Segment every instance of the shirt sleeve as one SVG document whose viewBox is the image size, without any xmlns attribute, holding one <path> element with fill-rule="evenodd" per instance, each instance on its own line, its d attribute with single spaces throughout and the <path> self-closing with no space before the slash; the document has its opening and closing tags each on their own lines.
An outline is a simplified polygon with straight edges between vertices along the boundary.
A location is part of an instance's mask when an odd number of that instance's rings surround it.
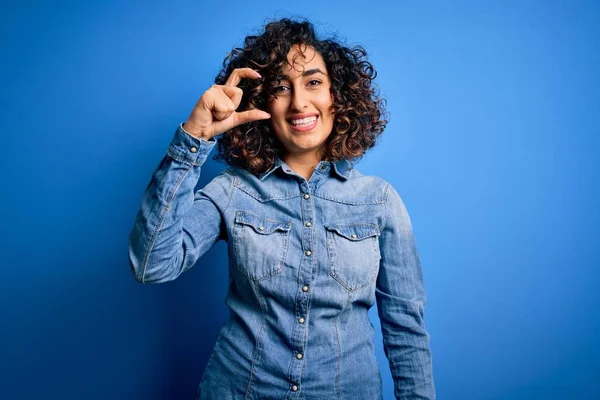
<svg viewBox="0 0 600 400">
<path fill-rule="evenodd" d="M 408 400 L 419 399 L 436 399 L 432 369 L 432 359 L 429 342 L 429 335 L 424 328 L 424 307 L 426 299 L 421 266 L 414 239 L 409 215 L 399 195 L 391 185 L 387 188 L 386 217 L 380 238 L 381 257 L 376 286 L 376 298 L 383 339 L 384 351 L 388 359 L 394 383 L 394 392 L 396 399 Z"/>
<path fill-rule="evenodd" d="M 215 139 L 206 140 L 197 138 L 186 132 L 180 123 L 173 137 L 166 154 L 154 171 L 145 191 L 129 237 L 129 261 L 132 272 L 136 280 L 143 283 L 160 283 L 176 279 L 180 274 L 191 268 L 202 255 L 218 240 L 226 238 L 223 222 L 222 213 L 227 206 L 231 195 L 233 178 L 228 170 L 224 171 L 201 190 L 194 192 L 201 173 L 201 168 L 216 143 Z"/>
</svg>

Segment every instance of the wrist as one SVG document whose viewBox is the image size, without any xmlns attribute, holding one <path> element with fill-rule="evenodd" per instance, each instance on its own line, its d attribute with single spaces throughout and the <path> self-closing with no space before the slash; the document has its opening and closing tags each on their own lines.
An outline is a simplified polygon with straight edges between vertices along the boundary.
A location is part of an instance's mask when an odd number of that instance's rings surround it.
<svg viewBox="0 0 600 400">
<path fill-rule="evenodd" d="M 188 121 L 182 125 L 182 129 L 187 133 L 192 136 L 199 139 L 209 140 L 212 136 L 203 133 L 203 129 L 200 128 L 193 124 Z"/>
</svg>

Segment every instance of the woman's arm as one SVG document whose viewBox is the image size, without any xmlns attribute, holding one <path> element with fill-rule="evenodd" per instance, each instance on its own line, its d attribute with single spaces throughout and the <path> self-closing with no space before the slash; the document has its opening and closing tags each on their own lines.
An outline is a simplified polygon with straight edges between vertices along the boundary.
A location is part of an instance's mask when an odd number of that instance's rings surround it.
<svg viewBox="0 0 600 400">
<path fill-rule="evenodd" d="M 407 400 L 418 399 L 435 399 L 435 393 L 432 370 L 432 358 L 429 343 L 429 335 L 424 328 L 424 307 L 426 299 L 421 266 L 414 240 L 410 218 L 400 197 L 394 188 L 390 185 L 387 190 L 386 209 L 386 217 L 380 239 L 381 257 L 379 274 L 377 280 L 376 297 L 383 338 L 384 350 L 388 359 L 394 381 L 394 392 L 397 399 Z"/>
<path fill-rule="evenodd" d="M 166 155 L 155 170 L 142 198 L 141 206 L 129 238 L 129 260 L 135 279 L 143 283 L 159 283 L 172 280 L 194 265 L 199 258 L 215 243 L 221 238 L 225 238 L 220 208 L 226 208 L 232 191 L 232 177 L 226 170 L 198 192 L 193 192 L 200 176 L 201 168 L 216 142 L 213 138 L 207 140 L 190 136 L 180 124 L 175 133 Z"/>
<path fill-rule="evenodd" d="M 257 109 L 236 112 L 243 97 L 243 90 L 236 86 L 244 79 L 260 79 L 260 74 L 249 68 L 233 69 L 225 85 L 214 85 L 204 92 L 193 109 L 184 126 L 180 125 L 176 131 L 167 154 L 155 170 L 147 187 L 129 239 L 129 258 L 134 278 L 143 283 L 158 283 L 172 280 L 188 269 L 220 238 L 226 238 L 222 220 L 222 213 L 229 203 L 233 185 L 233 177 L 226 170 L 195 195 L 194 190 L 199 178 L 201 167 L 217 142 L 213 138 L 241 124 L 270 118 L 270 114 Z"/>
</svg>

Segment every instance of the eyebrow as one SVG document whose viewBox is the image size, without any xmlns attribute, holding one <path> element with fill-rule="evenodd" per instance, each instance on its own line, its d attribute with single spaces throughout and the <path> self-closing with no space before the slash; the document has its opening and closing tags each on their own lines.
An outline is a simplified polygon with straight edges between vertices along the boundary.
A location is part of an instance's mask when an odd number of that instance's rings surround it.
<svg viewBox="0 0 600 400">
<path fill-rule="evenodd" d="M 302 77 L 304 77 L 312 75 L 319 73 L 323 74 L 323 75 L 327 76 L 320 68 L 316 67 L 317 68 L 313 68 L 306 70 L 302 73 Z M 283 76 L 282 74 L 282 80 L 286 80 L 290 81 L 291 80 L 289 76 L 284 74 Z"/>
</svg>

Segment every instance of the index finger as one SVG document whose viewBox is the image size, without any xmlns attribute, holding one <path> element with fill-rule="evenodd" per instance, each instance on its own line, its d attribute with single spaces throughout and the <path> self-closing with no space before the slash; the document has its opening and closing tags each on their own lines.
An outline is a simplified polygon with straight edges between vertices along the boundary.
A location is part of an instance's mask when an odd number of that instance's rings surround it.
<svg viewBox="0 0 600 400">
<path fill-rule="evenodd" d="M 263 77 L 259 73 L 254 70 L 250 68 L 237 68 L 232 71 L 225 84 L 227 86 L 237 86 L 242 78 L 246 78 L 257 79 Z"/>
</svg>

